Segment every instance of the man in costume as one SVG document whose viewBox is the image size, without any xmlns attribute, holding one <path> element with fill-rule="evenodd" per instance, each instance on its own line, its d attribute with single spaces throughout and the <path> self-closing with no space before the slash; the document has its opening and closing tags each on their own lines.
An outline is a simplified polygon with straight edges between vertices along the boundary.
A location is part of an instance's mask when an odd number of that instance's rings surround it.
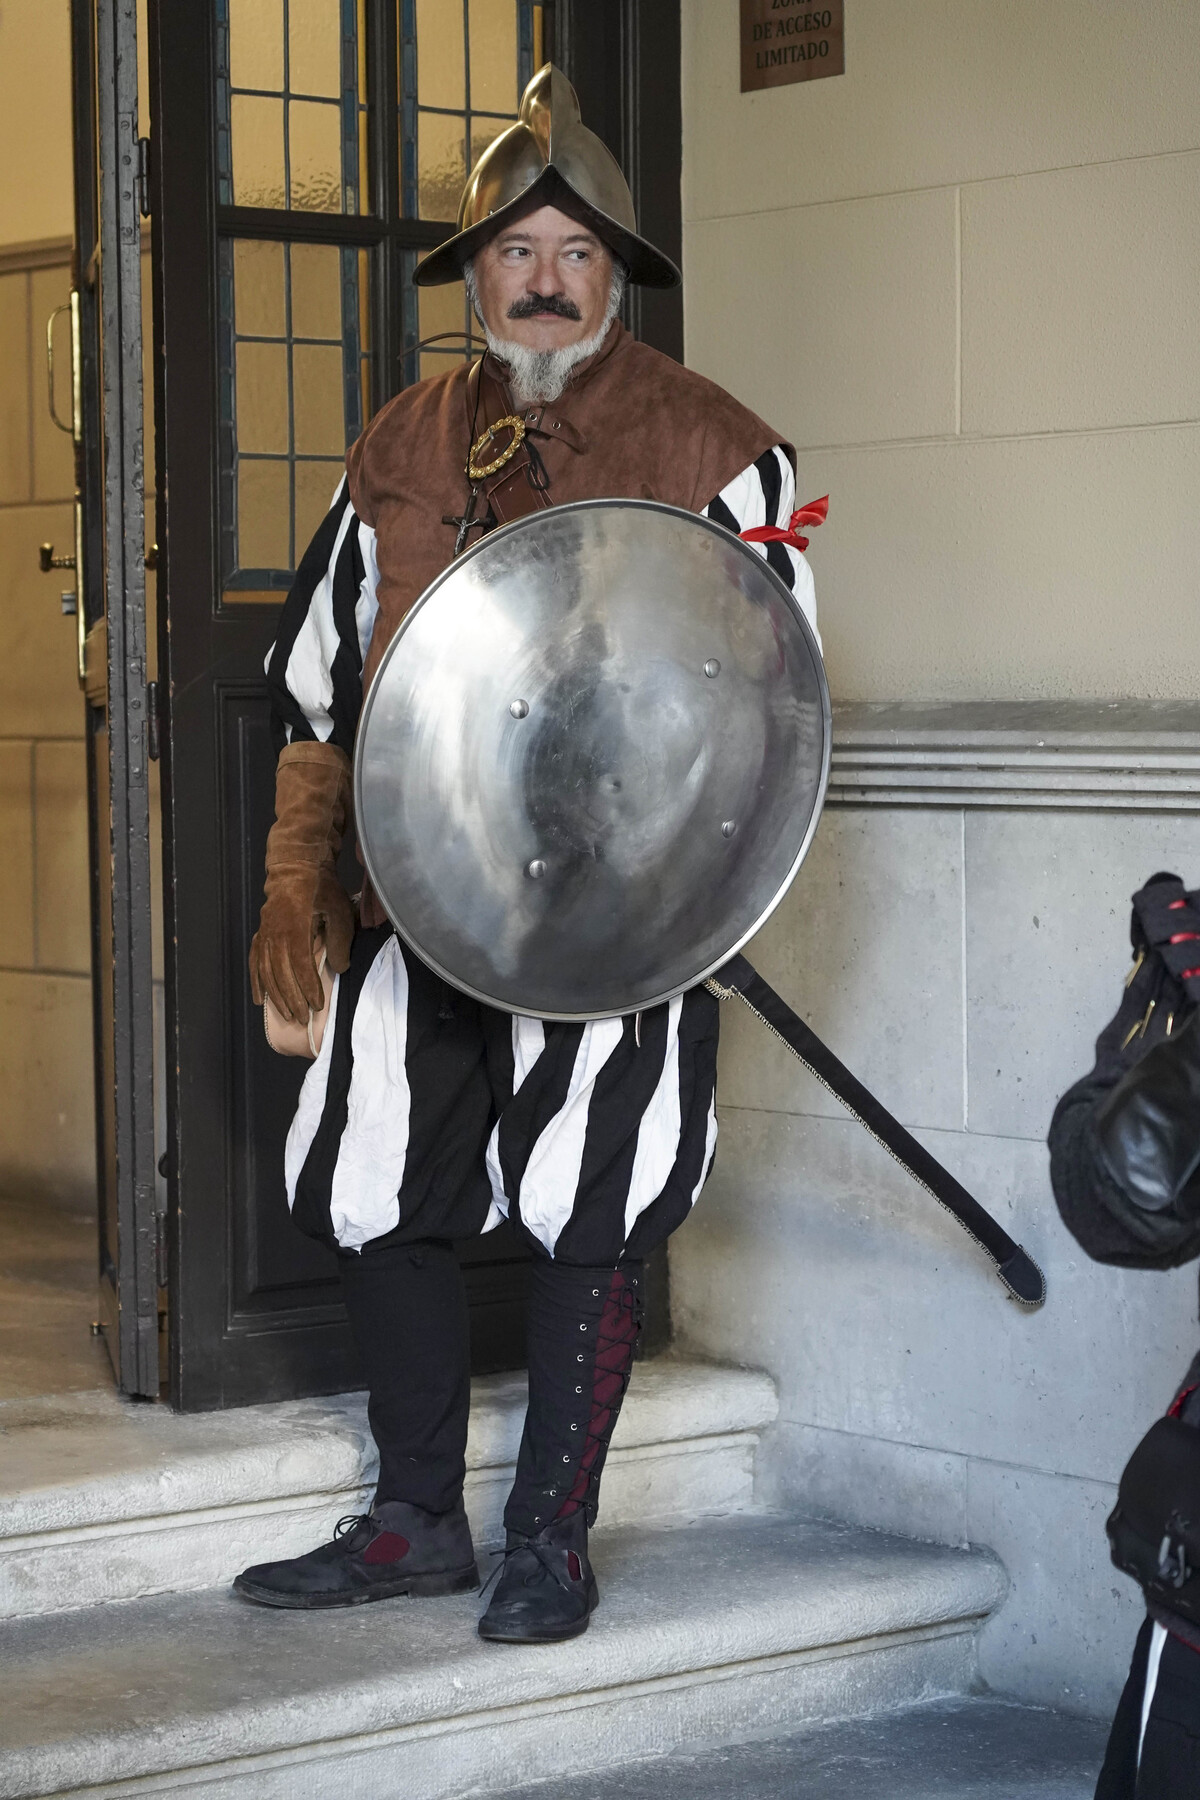
<svg viewBox="0 0 1200 1800">
<path fill-rule="evenodd" d="M 373 1510 L 311 1554 L 246 1570 L 236 1587 L 264 1605 L 314 1607 L 475 1588 L 476 1564 L 462 1499 L 469 1396 L 467 1306 L 452 1240 L 484 1232 L 507 1217 L 533 1255 L 528 1318 L 529 1405 L 506 1514 L 507 1557 L 479 1629 L 494 1641 L 552 1641 L 582 1633 L 598 1598 L 586 1550 L 604 1461 L 640 1333 L 643 1258 L 688 1215 L 713 1161 L 717 1000 L 701 987 L 638 1017 L 569 1025 L 501 1014 L 448 987 L 400 941 L 367 883 L 355 914 L 334 867 L 351 815 L 351 759 L 362 695 L 407 610 L 458 552 L 494 526 L 551 505 L 588 498 L 645 497 L 706 514 L 732 531 L 780 527 L 763 551 L 812 617 L 812 576 L 787 534 L 794 502 L 793 455 L 776 432 L 718 388 L 632 338 L 616 316 L 626 280 L 666 288 L 680 281 L 673 263 L 638 236 L 631 196 L 615 160 L 581 121 L 574 89 L 550 64 L 526 88 L 518 120 L 479 160 L 464 190 L 457 234 L 418 266 L 419 285 L 464 279 L 489 345 L 482 360 L 406 389 L 380 411 L 347 456 L 347 475 L 297 574 L 267 666 L 280 749 L 263 912 L 250 957 L 254 994 L 298 1022 L 325 1000 L 314 947 L 320 939 L 337 980 L 321 1050 L 306 1079 L 286 1150 L 286 1185 L 296 1224 L 339 1251 L 348 1313 L 366 1371 L 380 1470 Z"/>
</svg>

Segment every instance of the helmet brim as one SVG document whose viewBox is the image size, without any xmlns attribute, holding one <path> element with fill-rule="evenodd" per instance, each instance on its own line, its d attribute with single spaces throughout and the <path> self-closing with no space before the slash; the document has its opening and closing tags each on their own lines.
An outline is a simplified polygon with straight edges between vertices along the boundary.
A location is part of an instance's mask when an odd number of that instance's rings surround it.
<svg viewBox="0 0 1200 1800">
<path fill-rule="evenodd" d="M 582 198 L 551 161 L 522 193 L 478 222 L 446 240 L 417 265 L 413 278 L 417 286 L 445 285 L 461 278 L 467 261 L 505 227 L 542 206 L 551 205 L 587 226 L 626 267 L 630 283 L 657 289 L 671 289 L 680 285 L 683 277 L 674 262 L 647 241 Z"/>
</svg>

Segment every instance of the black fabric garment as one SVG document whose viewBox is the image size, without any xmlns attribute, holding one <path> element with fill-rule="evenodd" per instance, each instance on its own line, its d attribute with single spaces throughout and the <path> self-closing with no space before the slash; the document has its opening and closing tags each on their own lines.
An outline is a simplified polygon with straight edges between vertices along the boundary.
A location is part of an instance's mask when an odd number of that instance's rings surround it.
<svg viewBox="0 0 1200 1800">
<path fill-rule="evenodd" d="M 686 1218 L 707 1174 L 712 1152 L 709 1129 L 716 1081 L 720 1002 L 702 986 L 691 989 L 681 998 L 676 1051 L 670 1065 L 670 1079 L 678 1084 L 678 1139 L 670 1172 L 657 1195 L 629 1226 L 627 1211 L 635 1160 L 655 1122 L 650 1108 L 668 1067 L 670 1005 L 664 1004 L 621 1021 L 621 1038 L 596 1078 L 588 1109 L 586 1132 L 572 1193 L 561 1193 L 571 1209 L 554 1242 L 554 1259 L 587 1267 L 614 1266 L 625 1257 L 644 1258 Z M 584 1028 L 580 1025 L 546 1021 L 543 1050 L 514 1095 L 511 1022 L 506 1014 L 492 1013 L 485 1018 L 494 1101 L 500 1119 L 495 1148 L 513 1226 L 538 1256 L 545 1256 L 547 1246 L 522 1217 L 522 1180 L 543 1135 L 554 1123 L 577 1084 L 576 1065 Z"/>
<path fill-rule="evenodd" d="M 1195 1800 L 1200 1793 L 1200 1653 L 1169 1634 L 1164 1644 L 1139 1762 L 1138 1749 L 1153 1624 L 1148 1618 L 1138 1633 L 1127 1681 L 1115 1716 L 1094 1800 Z"/>
<path fill-rule="evenodd" d="M 369 1244 L 361 1254 L 343 1254 L 339 1259 L 350 1326 L 366 1373 L 369 1391 L 368 1420 L 381 1457 L 375 1504 L 402 1500 L 439 1514 L 449 1513 L 462 1496 L 470 1399 L 469 1318 L 465 1286 L 456 1254 L 450 1242 Z"/>
<path fill-rule="evenodd" d="M 288 1143 L 294 1221 L 306 1233 L 343 1250 L 366 1244 L 477 1236 L 504 1215 L 536 1256 L 591 1267 L 647 1254 L 686 1218 L 707 1176 L 715 1144 L 714 1102 L 720 1003 L 702 987 L 635 1017 L 589 1025 L 519 1020 L 470 1000 L 433 974 L 387 925 L 357 932 L 320 1057 L 306 1079 Z M 519 1081 L 514 1039 L 523 1034 Z"/>
<path fill-rule="evenodd" d="M 381 1458 L 375 1505 L 399 1499 L 438 1514 L 451 1511 L 462 1494 L 470 1398 L 468 1313 L 463 1279 L 453 1247 L 445 1241 L 368 1245 L 361 1254 L 340 1257 L 347 1311 L 369 1386 L 368 1419 Z M 542 1259 L 532 1270 L 528 1315 L 529 1402 L 513 1490 L 504 1516 L 507 1529 L 533 1536 L 556 1515 L 582 1509 L 589 1524 L 595 1520 L 603 1462 L 626 1388 L 642 1319 L 643 1264 L 588 1269 Z"/>
<path fill-rule="evenodd" d="M 600 1480 L 609 1442 L 627 1389 L 633 1354 L 642 1324 L 643 1263 L 587 1268 L 545 1261 L 534 1264 L 529 1291 L 527 1339 L 529 1375 L 529 1400 L 514 1483 L 504 1516 L 507 1531 L 532 1538 L 555 1518 L 582 1509 L 589 1527 L 596 1519 Z"/>
<path fill-rule="evenodd" d="M 1116 1711 L 1095 1793 L 1094 1800 L 1135 1800 L 1139 1735 L 1152 1623 L 1148 1618 L 1143 1624 L 1136 1640 L 1129 1673 Z"/>
<path fill-rule="evenodd" d="M 395 1228 L 374 1238 L 377 1244 L 467 1237 L 482 1231 L 492 1201 L 484 1156 L 494 1110 L 479 1005 L 436 976 L 412 951 L 400 944 L 409 987 L 402 1042 L 409 1117 L 394 1123 L 406 1136 L 405 1172 L 398 1191 L 399 1216 Z M 354 1026 L 360 995 L 380 950 L 396 935 L 390 925 L 356 932 L 349 968 L 339 979 L 328 1074 L 319 1122 L 298 1176 L 292 1212 L 294 1222 L 304 1233 L 339 1248 L 331 1211 L 334 1177 L 346 1128 L 354 1068 Z"/>
<path fill-rule="evenodd" d="M 1164 1644 L 1146 1728 L 1134 1792 L 1137 1800 L 1195 1800 L 1200 1793 L 1200 1653 L 1170 1634 Z"/>
<path fill-rule="evenodd" d="M 351 510 L 340 545 L 337 538 L 347 514 L 347 484 L 343 477 L 328 511 L 303 557 L 281 613 L 278 634 L 268 661 L 267 680 L 272 709 L 272 733 L 277 755 L 287 741 L 315 740 L 314 728 L 287 683 L 288 664 L 299 635 L 306 626 L 317 590 L 328 580 L 332 615 L 339 644 L 329 668 L 332 691 L 328 709 L 333 728 L 330 740 L 352 757 L 362 698 L 362 657 L 355 612 L 366 572 L 359 535 L 359 521 Z"/>
</svg>

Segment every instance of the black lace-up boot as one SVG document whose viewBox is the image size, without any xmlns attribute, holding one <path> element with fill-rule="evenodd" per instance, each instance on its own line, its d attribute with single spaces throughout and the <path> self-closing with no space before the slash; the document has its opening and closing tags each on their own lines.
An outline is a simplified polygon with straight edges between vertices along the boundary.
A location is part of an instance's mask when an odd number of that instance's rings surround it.
<svg viewBox="0 0 1200 1800">
<path fill-rule="evenodd" d="M 350 1606 L 404 1595 L 441 1596 L 474 1590 L 479 1584 L 469 1525 L 461 1502 L 450 1512 L 438 1515 L 406 1502 L 391 1501 L 377 1505 L 371 1514 L 341 1519 L 330 1543 L 302 1556 L 248 1568 L 234 1580 L 234 1590 L 251 1601 L 276 1608 L 307 1609 Z"/>
<path fill-rule="evenodd" d="M 528 1317 L 529 1403 L 512 1494 L 504 1511 L 508 1545 L 495 1590 L 478 1627 L 482 1637 L 501 1642 L 546 1642 L 573 1637 L 585 1631 L 599 1595 L 588 1557 L 587 1533 L 597 1514 L 600 1476 L 626 1388 L 642 1321 L 642 1263 L 599 1269 L 538 1262 L 532 1270 Z"/>
<path fill-rule="evenodd" d="M 503 1567 L 490 1603 L 479 1625 L 480 1635 L 492 1641 L 518 1643 L 559 1641 L 583 1634 L 598 1600 L 598 1591 L 587 1553 L 587 1526 L 584 1512 L 580 1509 L 555 1520 L 532 1537 L 509 1531 Z"/>
</svg>

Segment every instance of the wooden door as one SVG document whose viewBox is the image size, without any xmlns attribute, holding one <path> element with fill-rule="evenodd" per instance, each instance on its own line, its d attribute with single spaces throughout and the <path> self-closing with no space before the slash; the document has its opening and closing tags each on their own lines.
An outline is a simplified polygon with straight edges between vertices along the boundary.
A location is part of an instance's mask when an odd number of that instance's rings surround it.
<svg viewBox="0 0 1200 1800">
<path fill-rule="evenodd" d="M 244 970 L 260 902 L 264 843 L 272 816 L 273 762 L 263 665 L 293 570 L 338 481 L 344 449 L 387 396 L 465 355 L 468 321 L 461 287 L 417 294 L 410 277 L 420 254 L 449 235 L 469 161 L 514 117 L 521 87 L 550 45 L 551 9 L 515 0 L 150 0 L 150 197 L 153 240 L 157 518 L 166 961 L 170 1390 L 176 1406 L 199 1409 L 346 1389 L 358 1381 L 332 1255 L 291 1228 L 283 1195 L 282 1148 L 304 1067 L 267 1050 Z M 465 1248 L 477 1371 L 522 1362 L 524 1255 L 504 1228 Z M 629 135 L 628 105 L 604 103 L 600 90 L 623 77 L 640 8 L 628 1 L 596 9 L 627 34 L 590 34 L 559 8 L 562 36 L 595 103 Z"/>
</svg>

